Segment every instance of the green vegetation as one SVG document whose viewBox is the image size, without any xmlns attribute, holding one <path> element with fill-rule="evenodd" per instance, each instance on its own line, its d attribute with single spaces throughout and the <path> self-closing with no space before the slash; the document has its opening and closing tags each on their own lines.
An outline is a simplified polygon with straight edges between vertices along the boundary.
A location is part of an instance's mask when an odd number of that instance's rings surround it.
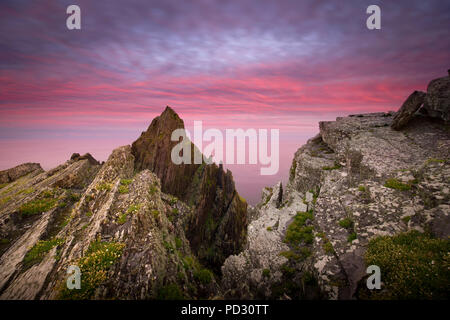
<svg viewBox="0 0 450 320">
<path fill-rule="evenodd" d="M 125 194 L 129 192 L 129 190 L 128 186 L 120 185 L 118 189 L 119 193 L 121 194 Z"/>
<path fill-rule="evenodd" d="M 24 189 L 18 192 L 17 191 L 17 195 L 23 194 L 27 195 L 32 193 L 36 190 L 33 188 L 26 188 L 28 189 Z"/>
<path fill-rule="evenodd" d="M 72 202 L 78 202 L 80 200 L 81 196 L 75 193 L 70 192 L 68 195 L 68 199 Z"/>
<path fill-rule="evenodd" d="M 272 226 L 271 228 L 270 226 L 265 229 L 268 231 L 273 231 Z"/>
<path fill-rule="evenodd" d="M 48 190 L 44 190 L 40 195 L 40 197 L 47 198 L 51 198 L 55 196 L 55 191 L 51 189 L 46 189 Z"/>
<path fill-rule="evenodd" d="M 64 287 L 61 293 L 61 298 L 66 299 L 83 300 L 92 298 L 98 286 L 106 280 L 108 271 L 113 264 L 120 258 L 125 244 L 116 242 L 104 242 L 96 241 L 91 243 L 84 257 L 83 257 L 75 264 L 79 266 L 82 275 L 81 280 L 81 289 L 77 290 L 70 290 Z"/>
<path fill-rule="evenodd" d="M 263 269 L 262 272 L 262 276 L 267 278 L 270 277 L 270 270 L 266 268 L 267 269 Z"/>
<path fill-rule="evenodd" d="M 155 209 L 151 211 L 151 213 L 156 220 L 159 216 L 159 211 Z"/>
<path fill-rule="evenodd" d="M 133 180 L 131 179 L 121 179 L 120 184 L 126 186 L 127 186 L 131 184 Z"/>
<path fill-rule="evenodd" d="M 425 164 L 427 165 L 433 163 L 445 163 L 446 161 L 445 159 L 441 159 L 431 158 L 427 160 Z"/>
<path fill-rule="evenodd" d="M 157 295 L 157 299 L 160 300 L 183 300 L 184 296 L 181 290 L 177 284 L 169 284 L 158 289 Z"/>
<path fill-rule="evenodd" d="M 342 165 L 338 164 L 340 163 L 336 163 L 332 166 L 325 166 L 321 168 L 324 170 L 334 170 L 342 168 Z"/>
<path fill-rule="evenodd" d="M 42 213 L 48 211 L 56 206 L 57 200 L 53 198 L 43 198 L 41 199 L 36 199 L 28 202 L 24 204 L 19 208 L 19 212 L 24 216 L 29 216 Z"/>
<path fill-rule="evenodd" d="M 352 229 L 354 225 L 354 223 L 352 219 L 350 218 L 345 218 L 341 220 L 340 219 L 339 224 L 340 226 L 346 229 Z"/>
<path fill-rule="evenodd" d="M 133 179 L 123 179 L 120 181 L 120 185 L 118 190 L 120 194 L 125 194 L 129 192 L 129 184 L 131 184 L 132 180 Z"/>
<path fill-rule="evenodd" d="M 288 260 L 292 260 L 297 261 L 301 259 L 300 255 L 299 255 L 294 252 L 290 250 L 288 251 L 282 251 L 280 254 L 280 256 L 282 256 L 288 259 Z"/>
<path fill-rule="evenodd" d="M 124 213 L 120 214 L 117 220 L 117 223 L 121 225 L 125 223 L 127 220 L 127 213 Z"/>
<path fill-rule="evenodd" d="M 394 178 L 390 178 L 385 182 L 384 186 L 390 188 L 403 191 L 406 191 L 411 189 L 411 184 L 405 184 Z"/>
<path fill-rule="evenodd" d="M 0 241 L 0 245 L 5 245 L 10 243 L 10 240 L 5 238 L 1 238 Z"/>
<path fill-rule="evenodd" d="M 90 211 L 88 211 L 87 213 L 86 211 L 86 216 L 90 217 L 94 214 Z"/>
<path fill-rule="evenodd" d="M 325 252 L 325 253 L 329 254 L 333 254 L 334 253 L 334 249 L 333 246 L 330 241 L 325 241 L 322 246 Z"/>
<path fill-rule="evenodd" d="M 353 240 L 357 239 L 357 235 L 356 232 L 352 232 L 352 234 L 351 232 L 347 239 L 347 241 L 351 243 Z"/>
<path fill-rule="evenodd" d="M 143 205 L 139 204 L 136 204 L 138 205 L 131 205 L 127 210 L 127 214 L 133 214 L 137 212 L 141 207 Z"/>
<path fill-rule="evenodd" d="M 197 270 L 194 273 L 194 278 L 204 285 L 210 284 L 213 278 L 213 275 L 211 271 L 205 268 Z"/>
<path fill-rule="evenodd" d="M 64 240 L 59 238 L 54 238 L 49 240 L 45 241 L 40 240 L 27 252 L 23 260 L 23 265 L 27 268 L 33 265 L 42 261 L 45 256 L 53 247 L 58 246 L 64 243 Z"/>
<path fill-rule="evenodd" d="M 154 184 L 150 186 L 149 193 L 150 195 L 154 195 L 158 190 L 158 187 L 156 183 L 154 183 Z"/>
<path fill-rule="evenodd" d="M 0 189 L 2 189 L 8 185 L 8 183 L 2 183 L 4 184 L 0 184 Z"/>
<path fill-rule="evenodd" d="M 112 189 L 112 185 L 109 183 L 103 182 L 105 183 L 98 184 L 96 187 L 97 190 L 100 191 L 105 191 L 103 190 L 110 191 Z"/>
<path fill-rule="evenodd" d="M 366 190 L 365 186 L 359 186 L 358 189 L 358 191 L 363 192 L 367 191 Z"/>
<path fill-rule="evenodd" d="M 0 205 L 4 205 L 5 204 L 11 200 L 11 198 L 9 195 L 8 197 L 2 198 L 0 201 Z"/>
<path fill-rule="evenodd" d="M 140 209 L 142 205 L 140 204 L 136 204 L 138 205 L 131 205 L 127 210 L 125 213 L 120 214 L 116 222 L 121 225 L 125 223 L 127 220 L 127 216 L 135 213 Z"/>
<path fill-rule="evenodd" d="M 447 299 L 450 286 L 450 239 L 433 239 L 430 235 L 421 233 L 417 231 L 412 231 L 391 237 L 389 236 L 384 236 L 372 239 L 369 243 L 365 258 L 367 265 L 375 265 L 379 266 L 382 272 L 382 279 L 384 286 L 381 291 L 377 290 L 372 290 L 369 297 L 376 299 Z"/>
<path fill-rule="evenodd" d="M 70 215 L 66 217 L 62 222 L 60 226 L 62 228 L 63 228 L 68 225 L 68 224 L 72 219 L 73 218 L 72 215 Z"/>
<path fill-rule="evenodd" d="M 324 240 L 323 241 L 322 247 L 324 250 L 326 254 L 332 254 L 335 252 L 332 244 L 329 240 L 325 235 L 325 233 L 321 232 L 317 233 L 317 235 Z"/>
<path fill-rule="evenodd" d="M 195 260 L 190 256 L 187 256 L 183 258 L 183 266 L 186 270 L 193 269 L 195 268 L 196 264 Z"/>
<path fill-rule="evenodd" d="M 410 220 L 411 220 L 411 216 L 406 216 L 402 218 L 402 221 L 406 223 L 407 225 Z"/>
<path fill-rule="evenodd" d="M 182 240 L 180 238 L 176 237 L 175 238 L 175 245 L 177 249 L 180 249 L 182 246 Z"/>
<path fill-rule="evenodd" d="M 297 248 L 301 243 L 307 244 L 311 244 L 313 241 L 313 226 L 305 226 L 307 220 L 313 220 L 313 216 L 312 212 L 297 212 L 296 216 L 294 217 L 294 221 L 290 224 L 287 230 L 286 235 L 284 242 L 292 245 Z"/>
<path fill-rule="evenodd" d="M 172 210 L 172 214 L 177 215 L 179 214 L 179 209 L 177 208 L 173 208 Z"/>
<path fill-rule="evenodd" d="M 173 205 L 177 204 L 178 200 L 178 198 L 174 196 L 172 197 L 171 197 L 169 202 L 170 202 L 171 205 Z"/>
</svg>

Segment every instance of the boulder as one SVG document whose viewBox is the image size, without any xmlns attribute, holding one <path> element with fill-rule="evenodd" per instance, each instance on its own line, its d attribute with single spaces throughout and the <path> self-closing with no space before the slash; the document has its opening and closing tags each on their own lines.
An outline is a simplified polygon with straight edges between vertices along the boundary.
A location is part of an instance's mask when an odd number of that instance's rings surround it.
<svg viewBox="0 0 450 320">
<path fill-rule="evenodd" d="M 405 127 L 417 111 L 422 105 L 425 99 L 426 95 L 424 92 L 418 91 L 414 91 L 406 100 L 401 107 L 394 117 L 391 127 L 396 130 L 399 130 Z"/>
<path fill-rule="evenodd" d="M 87 153 L 82 156 L 81 157 L 79 153 L 73 153 L 70 159 L 71 160 L 75 161 L 88 160 L 90 164 L 95 165 L 99 165 L 100 163 L 89 153 Z"/>
<path fill-rule="evenodd" d="M 449 71 L 449 76 L 444 77 L 433 80 L 429 83 L 427 90 L 427 94 L 425 99 L 423 108 L 429 116 L 439 118 L 445 121 L 450 121 L 450 69 Z"/>
</svg>

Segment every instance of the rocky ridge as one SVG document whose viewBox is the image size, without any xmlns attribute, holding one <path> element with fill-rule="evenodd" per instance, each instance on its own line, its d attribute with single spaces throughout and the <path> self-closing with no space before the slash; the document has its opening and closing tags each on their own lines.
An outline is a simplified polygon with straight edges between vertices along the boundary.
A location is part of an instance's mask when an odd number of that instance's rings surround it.
<svg viewBox="0 0 450 320">
<path fill-rule="evenodd" d="M 208 269 L 220 264 L 226 256 L 238 252 L 246 235 L 246 205 L 235 189 L 231 172 L 224 172 L 222 167 L 204 164 L 177 169 L 164 156 L 170 142 L 167 128 L 184 127 L 183 123 L 172 109 L 166 108 L 162 115 L 154 120 L 146 133 L 131 146 L 116 148 L 105 163 L 101 164 L 89 154 L 82 156 L 75 154 L 66 163 L 46 172 L 37 165 L 23 165 L 6 171 L 9 180 L 0 188 L 0 299 L 157 299 L 210 298 L 220 294 L 215 274 Z M 81 268 L 81 290 L 66 289 L 67 270 L 72 264 Z M 153 155 L 157 155 L 156 161 L 148 161 Z M 194 245 L 198 236 L 200 244 Z"/>
<path fill-rule="evenodd" d="M 281 183 L 263 190 L 261 203 L 257 205 L 248 229 L 248 239 L 245 249 L 238 255 L 230 256 L 222 266 L 224 295 L 229 298 L 248 299 L 347 299 L 372 297 L 364 290 L 367 266 L 377 239 L 387 241 L 396 236 L 418 231 L 418 238 L 422 234 L 429 234 L 447 249 L 439 251 L 440 262 L 439 283 L 431 293 L 440 298 L 447 297 L 450 278 L 448 270 L 450 219 L 450 136 L 446 120 L 449 113 L 449 100 L 434 97 L 435 91 L 441 96 L 448 96 L 449 88 L 445 91 L 432 89 L 438 84 L 449 83 L 450 76 L 430 83 L 428 93 L 421 96 L 415 104 L 421 106 L 424 101 L 437 101 L 441 119 L 426 116 L 413 110 L 410 118 L 401 125 L 402 130 L 393 130 L 391 126 L 405 108 L 401 108 L 398 113 L 392 112 L 351 115 L 327 122 L 319 122 L 320 132 L 297 151 L 292 163 L 289 182 L 284 189 L 280 205 Z M 425 297 L 425 293 L 414 297 L 415 292 L 393 294 L 396 285 L 388 284 L 388 289 L 372 295 L 394 298 Z M 423 281 L 428 286 L 429 274 Z M 415 99 L 409 98 L 405 104 Z M 430 104 L 422 106 L 428 108 Z"/>
</svg>

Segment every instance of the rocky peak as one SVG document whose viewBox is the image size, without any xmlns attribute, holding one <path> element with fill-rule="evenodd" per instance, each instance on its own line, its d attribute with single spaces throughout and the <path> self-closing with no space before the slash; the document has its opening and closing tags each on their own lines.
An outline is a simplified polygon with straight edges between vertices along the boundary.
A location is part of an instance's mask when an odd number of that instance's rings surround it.
<svg viewBox="0 0 450 320">
<path fill-rule="evenodd" d="M 167 106 L 163 113 L 159 116 L 154 118 L 147 130 L 132 144 L 132 153 L 135 158 L 135 166 L 136 170 L 148 169 L 155 173 L 161 180 L 162 188 L 163 191 L 177 196 L 182 197 L 191 182 L 189 178 L 193 176 L 199 165 L 194 164 L 188 165 L 183 164 L 179 165 L 174 164 L 171 160 L 171 150 L 179 142 L 175 141 L 171 141 L 172 132 L 177 129 L 184 129 L 184 121 L 175 113 L 173 109 Z"/>
<path fill-rule="evenodd" d="M 148 128 L 132 145 L 132 153 L 135 158 L 135 170 L 141 170 L 148 169 L 155 173 L 161 181 L 161 188 L 163 192 L 173 194 L 195 207 L 195 214 L 190 224 L 187 234 L 193 249 L 198 255 L 200 259 L 218 270 L 223 261 L 229 254 L 236 253 L 241 249 L 245 239 L 247 225 L 246 218 L 246 202 L 240 197 L 235 189 L 234 181 L 230 171 L 224 172 L 223 166 L 212 164 L 174 164 L 171 159 L 171 150 L 179 142 L 171 140 L 172 132 L 176 129 L 184 129 L 184 122 L 173 109 L 167 106 L 163 113 L 154 119 Z M 194 159 L 194 152 L 199 152 L 195 145 L 191 143 L 191 159 Z"/>
</svg>

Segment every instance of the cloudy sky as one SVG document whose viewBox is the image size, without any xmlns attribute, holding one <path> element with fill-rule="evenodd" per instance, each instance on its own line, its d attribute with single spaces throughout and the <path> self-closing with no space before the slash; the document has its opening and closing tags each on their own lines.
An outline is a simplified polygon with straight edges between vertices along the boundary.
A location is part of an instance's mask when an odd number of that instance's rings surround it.
<svg viewBox="0 0 450 320">
<path fill-rule="evenodd" d="M 194 120 L 202 120 L 204 127 L 225 128 L 279 128 L 281 162 L 279 175 L 260 177 L 258 166 L 231 166 L 239 192 L 253 204 L 259 197 L 261 188 L 282 179 L 286 181 L 294 152 L 309 138 L 318 133 L 318 121 L 354 113 L 396 110 L 413 90 L 425 90 L 429 80 L 446 75 L 450 64 L 450 1 L 296 1 L 237 0 L 91 1 L 1 0 L 0 8 L 0 170 L 28 161 L 39 162 L 46 170 L 68 159 L 73 152 L 90 152 L 98 159 L 105 161 L 114 147 L 131 143 L 168 104 L 185 120 L 186 127 L 191 128 Z M 66 9 L 72 3 L 81 7 L 82 29 L 70 31 L 66 27 Z M 381 30 L 366 29 L 366 8 L 371 4 L 379 4 L 382 13 Z"/>
</svg>

